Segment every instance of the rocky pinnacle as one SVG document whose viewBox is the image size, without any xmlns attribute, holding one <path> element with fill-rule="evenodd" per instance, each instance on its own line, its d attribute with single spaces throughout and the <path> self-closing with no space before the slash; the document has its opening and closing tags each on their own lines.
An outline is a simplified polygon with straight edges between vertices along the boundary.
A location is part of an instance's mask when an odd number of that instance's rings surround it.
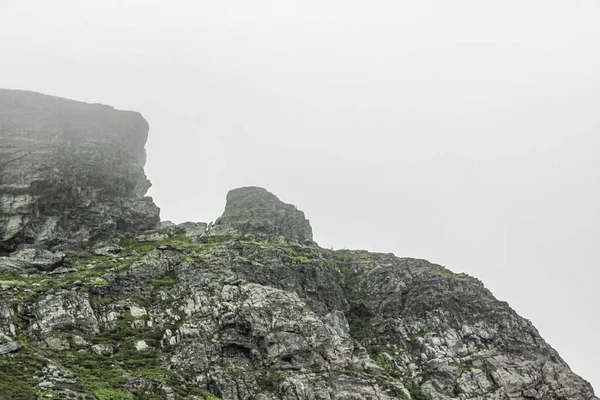
<svg viewBox="0 0 600 400">
<path fill-rule="evenodd" d="M 209 230 L 210 235 L 222 235 L 238 237 L 246 237 L 268 242 L 294 242 L 307 244 L 312 242 L 312 229 L 309 222 L 302 211 L 298 210 L 296 206 L 282 202 L 277 196 L 260 187 L 242 187 L 230 191 L 227 196 L 227 201 L 224 213 Z"/>
</svg>

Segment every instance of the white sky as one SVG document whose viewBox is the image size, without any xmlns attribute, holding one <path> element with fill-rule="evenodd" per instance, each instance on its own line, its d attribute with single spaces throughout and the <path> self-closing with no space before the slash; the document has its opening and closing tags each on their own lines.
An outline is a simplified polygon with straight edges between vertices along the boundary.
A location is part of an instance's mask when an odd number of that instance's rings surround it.
<svg viewBox="0 0 600 400">
<path fill-rule="evenodd" d="M 154 185 L 150 193 L 161 208 L 163 219 L 210 221 L 221 215 L 228 189 L 248 185 L 262 186 L 303 210 L 311 220 L 316 239 L 323 247 L 360 248 L 426 259 L 480 278 L 499 299 L 508 301 L 521 315 L 531 320 L 574 370 L 600 389 L 598 369 L 600 324 L 597 317 L 600 239 L 600 4 L 597 0 L 409 1 L 246 1 L 0 0 L 0 87 L 29 90 L 141 112 L 150 123 L 147 172 Z"/>
</svg>

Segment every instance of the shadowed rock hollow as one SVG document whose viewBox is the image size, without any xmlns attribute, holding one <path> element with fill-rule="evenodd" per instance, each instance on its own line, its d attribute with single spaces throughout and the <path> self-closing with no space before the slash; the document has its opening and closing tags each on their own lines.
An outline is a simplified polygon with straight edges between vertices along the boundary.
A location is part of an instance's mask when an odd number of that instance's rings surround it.
<svg viewBox="0 0 600 400">
<path fill-rule="evenodd" d="M 422 260 L 361 251 L 321 249 L 312 240 L 312 230 L 303 213 L 262 188 L 248 187 L 230 191 L 223 216 L 209 229 L 205 223 L 158 224 L 158 209 L 144 194 L 149 185 L 143 171 L 147 125 L 139 114 L 26 92 L 0 91 L 0 245 L 7 256 L 0 255 L 0 400 L 61 399 L 115 400 L 391 400 L 597 400 L 590 385 L 576 374 L 543 339 L 533 325 L 495 297 L 477 279 Z"/>
</svg>

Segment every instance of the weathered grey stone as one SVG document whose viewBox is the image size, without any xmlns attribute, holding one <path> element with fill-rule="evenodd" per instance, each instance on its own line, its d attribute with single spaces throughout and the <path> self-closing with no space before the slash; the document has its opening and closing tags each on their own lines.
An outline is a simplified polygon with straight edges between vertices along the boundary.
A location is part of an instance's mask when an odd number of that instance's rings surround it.
<svg viewBox="0 0 600 400">
<path fill-rule="evenodd" d="M 119 231 L 125 232 L 154 228 L 159 222 L 159 211 L 150 198 L 143 197 L 150 185 L 143 171 L 146 157 L 144 147 L 147 138 L 148 124 L 138 113 L 116 110 L 109 106 L 83 103 L 30 92 L 1 89 L 0 94 L 0 251 L 11 251 L 24 243 L 41 243 L 51 246 L 63 247 L 68 243 L 83 243 L 109 237 Z"/>
<path fill-rule="evenodd" d="M 0 334 L 0 355 L 2 355 L 10 353 L 17 351 L 20 347 L 17 342 L 13 340 L 9 337 L 1 333 Z"/>
<path fill-rule="evenodd" d="M 43 271 L 52 271 L 61 265 L 65 257 L 64 253 L 30 248 L 17 251 L 10 254 L 10 257 L 0 257 L 0 272 L 6 272 L 23 269 L 31 268 Z"/>
<path fill-rule="evenodd" d="M 67 340 L 55 337 L 47 337 L 45 340 L 47 347 L 53 350 L 57 351 L 61 351 L 68 350 L 70 347 L 69 343 Z"/>
<path fill-rule="evenodd" d="M 303 212 L 299 210 L 293 205 L 284 203 L 273 194 L 260 187 L 243 187 L 229 191 L 224 214 L 209 228 L 209 234 L 216 235 L 239 237 L 247 237 L 270 242 L 295 242 L 303 244 L 312 243 L 312 229 L 309 222 L 305 217 Z"/>
<path fill-rule="evenodd" d="M 115 256 L 115 255 L 120 253 L 124 250 L 123 247 L 115 245 L 106 245 L 98 247 L 97 247 L 92 250 L 92 253 L 96 255 L 111 256 Z"/>
<path fill-rule="evenodd" d="M 98 344 L 91 346 L 91 348 L 92 352 L 98 355 L 102 355 L 109 356 L 113 354 L 114 350 L 113 346 L 105 344 Z"/>
<path fill-rule="evenodd" d="M 40 330 L 45 333 L 71 333 L 75 334 L 84 333 L 98 333 L 98 323 L 93 310 L 89 301 L 89 294 L 86 292 L 70 291 L 61 291 L 54 293 L 49 293 L 38 300 L 34 307 L 33 311 L 36 316 L 36 321 L 35 328 Z"/>
</svg>

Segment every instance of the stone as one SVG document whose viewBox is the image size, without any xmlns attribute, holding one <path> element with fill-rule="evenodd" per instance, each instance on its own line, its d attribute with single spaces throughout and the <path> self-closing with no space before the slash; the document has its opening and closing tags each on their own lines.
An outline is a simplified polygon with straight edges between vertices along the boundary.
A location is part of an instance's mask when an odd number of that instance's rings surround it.
<svg viewBox="0 0 600 400">
<path fill-rule="evenodd" d="M 35 398 L 38 389 L 46 398 L 162 398 L 166 399 L 281 400 L 427 399 L 446 400 L 598 400 L 588 382 L 577 376 L 531 324 L 497 298 L 477 279 L 426 261 L 367 251 L 326 250 L 312 242 L 312 230 L 303 213 L 262 188 L 239 188 L 229 192 L 224 214 L 215 224 L 193 223 L 157 225 L 157 208 L 142 193 L 147 186 L 143 172 L 143 145 L 146 127 L 138 114 L 15 92 L 11 101 L 24 104 L 0 109 L 0 256 L 0 360 L 10 368 L 0 368 L 0 382 L 15 382 L 15 376 L 30 381 L 25 385 L 2 385 L 1 398 Z M 65 193 L 55 193 L 50 184 L 57 182 Z M 73 149 L 82 150 L 85 157 L 77 161 Z M 57 106 L 49 116 L 48 102 Z M 55 145 L 65 145 L 65 150 L 51 149 Z"/>
<path fill-rule="evenodd" d="M 184 232 L 185 236 L 192 239 L 196 239 L 205 236 L 207 233 L 208 224 L 199 222 L 186 222 L 176 225 L 176 228 L 180 229 Z"/>
<path fill-rule="evenodd" d="M 6 335 L 0 333 L 0 355 L 2 355 L 18 351 L 20 348 L 19 344 Z"/>
<path fill-rule="evenodd" d="M 70 348 L 69 342 L 67 340 L 56 337 L 48 337 L 44 340 L 48 348 L 52 350 L 58 351 L 62 351 L 69 350 Z"/>
<path fill-rule="evenodd" d="M 129 307 L 131 316 L 135 318 L 139 318 L 143 317 L 147 315 L 147 311 L 143 308 L 142 308 L 135 306 L 131 306 Z"/>
<path fill-rule="evenodd" d="M 48 275 L 55 275 L 71 273 L 71 272 L 75 272 L 76 270 L 72 268 L 60 267 L 59 267 L 54 270 L 50 272 L 48 272 Z"/>
<path fill-rule="evenodd" d="M 114 353 L 114 349 L 113 346 L 104 344 L 98 344 L 91 346 L 91 348 L 92 352 L 98 355 L 110 356 Z"/>
<path fill-rule="evenodd" d="M 7 271 L 32 268 L 42 271 L 52 271 L 61 265 L 65 257 L 64 253 L 31 248 L 27 248 L 11 253 L 9 257 L 0 257 L 0 271 Z"/>
<path fill-rule="evenodd" d="M 215 236 L 247 237 L 262 241 L 281 243 L 292 242 L 303 244 L 312 244 L 312 229 L 309 222 L 305 217 L 303 212 L 293 205 L 284 203 L 275 195 L 260 187 L 242 187 L 228 192 L 225 210 L 221 217 L 210 227 L 209 234 Z"/>
<path fill-rule="evenodd" d="M 135 347 L 137 351 L 145 351 L 149 349 L 149 347 L 147 343 L 143 340 L 140 340 L 135 343 Z"/>
<path fill-rule="evenodd" d="M 98 322 L 89 300 L 89 293 L 85 292 L 61 290 L 54 292 L 48 293 L 41 297 L 36 303 L 33 312 L 36 317 L 36 323 L 35 328 L 44 333 L 66 333 L 79 334 L 83 333 L 88 334 L 99 333 Z"/>
<path fill-rule="evenodd" d="M 118 232 L 131 232 L 154 228 L 160 222 L 159 211 L 150 198 L 144 196 L 150 184 L 143 171 L 146 158 L 144 146 L 147 139 L 148 125 L 139 113 L 116 110 L 109 106 L 85 103 L 24 91 L 0 89 L 0 253 L 13 251 L 22 244 L 37 244 L 53 247 L 63 247 L 75 243 L 80 245 L 114 236 Z"/>
<path fill-rule="evenodd" d="M 92 250 L 92 253 L 96 255 L 100 255 L 109 257 L 121 253 L 124 249 L 123 247 L 116 245 L 105 245 L 103 246 L 97 247 Z"/>
</svg>

